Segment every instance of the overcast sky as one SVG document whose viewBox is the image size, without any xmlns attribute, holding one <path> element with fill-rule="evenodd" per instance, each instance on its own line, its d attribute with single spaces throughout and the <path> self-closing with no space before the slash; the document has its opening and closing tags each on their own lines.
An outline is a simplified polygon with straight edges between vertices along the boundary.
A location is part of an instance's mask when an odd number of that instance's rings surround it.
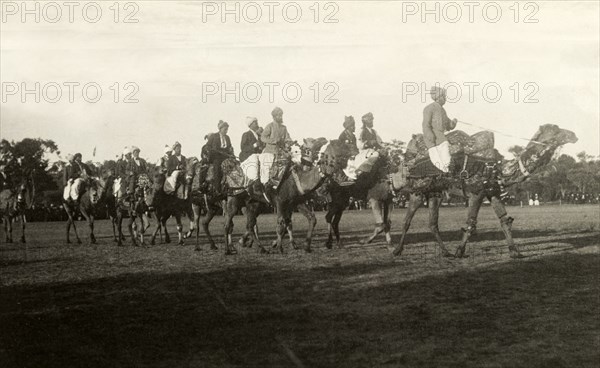
<svg viewBox="0 0 600 368">
<path fill-rule="evenodd" d="M 40 23 L 29 14 L 23 23 L 20 3 L 2 1 L 3 13 L 0 36 L 0 60 L 3 100 L 1 106 L 1 137 L 11 140 L 33 137 L 54 139 L 63 154 L 81 152 L 88 161 L 97 146 L 95 161 L 114 158 L 127 144 L 141 147 L 143 157 L 157 161 L 165 144 L 181 141 L 184 155 L 199 155 L 205 133 L 216 131 L 219 118 L 230 123 L 230 135 L 237 154 L 246 115 L 257 116 L 262 127 L 271 121 L 270 112 L 276 105 L 284 109 L 284 120 L 293 138 L 316 137 L 336 138 L 341 131 L 345 115 L 353 115 L 359 124 L 361 115 L 371 111 L 375 117 L 375 126 L 384 140 L 398 139 L 406 141 L 421 130 L 422 110 L 429 101 L 426 95 L 402 95 L 406 88 L 428 88 L 434 84 L 461 86 L 461 97 L 445 106 L 449 117 L 529 139 L 540 124 L 553 123 L 575 131 L 580 141 L 562 150 L 571 155 L 583 150 L 598 156 L 600 134 L 599 93 L 599 1 L 565 1 L 520 3 L 518 15 L 512 2 L 501 2 L 501 16 L 497 16 L 495 6 L 481 1 L 473 10 L 473 22 L 469 22 L 469 8 L 459 1 L 456 8 L 439 2 L 439 22 L 430 14 L 422 23 L 421 2 L 343 1 L 319 5 L 318 23 L 313 2 L 297 2 L 303 12 L 295 24 L 295 5 L 281 1 L 274 9 L 272 23 L 269 19 L 269 8 L 259 1 L 254 8 L 240 3 L 239 23 L 229 14 L 223 23 L 217 2 L 139 1 L 125 10 L 123 2 L 115 24 L 112 2 L 99 2 L 102 14 L 96 24 L 81 16 L 84 3 L 74 9 L 72 24 L 68 18 L 68 8 L 62 7 L 62 18 L 56 23 L 47 22 L 57 17 L 56 9 L 40 7 Z M 86 102 L 82 96 L 82 84 L 96 82 L 103 91 L 98 103 Z M 47 91 L 36 104 L 34 95 L 10 94 L 13 86 L 32 88 L 37 81 Z M 240 83 L 240 102 L 230 93 L 223 104 L 220 90 L 209 96 L 202 90 L 223 84 L 232 91 Z M 283 86 L 287 83 L 301 87 L 302 96 L 294 103 L 283 100 Z M 512 144 L 526 144 L 522 140 L 496 135 L 496 145 L 504 155 Z M 61 85 L 62 97 L 56 104 L 43 100 L 56 97 L 52 82 Z M 70 103 L 66 83 L 76 82 L 74 101 Z M 119 83 L 119 103 L 114 103 L 114 83 Z M 273 87 L 274 101 L 270 103 L 268 83 L 280 83 Z M 138 103 L 122 103 L 131 91 Z M 459 125 L 466 132 L 473 133 L 481 129 Z M 88 19 L 95 17 L 95 7 L 87 8 Z M 286 97 L 293 100 L 297 93 L 289 87 Z M 253 24 L 257 8 L 261 9 L 262 16 Z M 258 84 L 263 95 L 254 103 Z M 124 23 L 126 14 L 138 23 Z M 123 88 L 128 81 L 140 89 Z M 324 22 L 327 14 L 338 23 Z M 449 88 L 450 97 L 456 96 L 456 88 Z M 88 89 L 87 97 L 94 98 L 94 89 Z M 331 93 L 334 103 L 323 103 Z M 287 20 L 281 12 L 287 3 Z M 434 9 L 436 2 L 428 2 L 429 9 Z"/>
</svg>

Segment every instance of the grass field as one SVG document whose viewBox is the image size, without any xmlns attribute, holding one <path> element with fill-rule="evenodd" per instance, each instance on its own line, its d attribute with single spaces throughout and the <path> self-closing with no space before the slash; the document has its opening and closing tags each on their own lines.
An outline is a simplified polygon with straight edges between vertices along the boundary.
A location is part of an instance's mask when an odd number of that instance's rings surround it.
<svg viewBox="0 0 600 368">
<path fill-rule="evenodd" d="M 507 209 L 515 219 L 513 236 L 527 258 L 510 261 L 497 220 L 490 207 L 481 210 L 477 232 L 465 260 L 438 259 L 427 225 L 427 210 L 418 211 L 403 256 L 394 259 L 381 242 L 362 246 L 357 241 L 373 229 L 370 211 L 347 211 L 341 223 L 345 248 L 329 250 L 325 248 L 326 226 L 323 213 L 319 213 L 313 254 L 286 248 L 285 254 L 259 255 L 254 248 L 241 250 L 236 256 L 225 256 L 222 250 L 193 252 L 193 240 L 182 246 L 162 244 L 146 249 L 114 246 L 108 221 L 96 224 L 99 245 L 64 245 L 64 223 L 32 223 L 27 226 L 28 245 L 0 243 L 0 367 L 300 367 L 598 367 L 600 363 L 600 209 L 596 206 L 533 207 Z M 457 247 L 466 215 L 465 208 L 441 208 L 440 225 L 444 238 L 451 249 Z M 261 216 L 259 226 L 265 242 L 273 238 L 274 216 Z M 392 216 L 394 241 L 398 240 L 404 210 L 396 210 Z M 294 227 L 299 240 L 304 235 L 305 219 L 295 214 Z M 218 218 L 211 227 L 221 243 L 222 219 Z M 244 228 L 244 219 L 238 216 L 234 232 L 237 236 Z M 87 241 L 87 227 L 80 221 L 79 228 Z"/>
</svg>

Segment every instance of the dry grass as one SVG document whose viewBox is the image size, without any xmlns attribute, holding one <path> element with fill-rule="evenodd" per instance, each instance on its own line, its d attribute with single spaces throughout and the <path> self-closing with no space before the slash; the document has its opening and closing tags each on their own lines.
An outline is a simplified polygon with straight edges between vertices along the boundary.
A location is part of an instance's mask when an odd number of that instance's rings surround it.
<svg viewBox="0 0 600 368">
<path fill-rule="evenodd" d="M 346 248 L 327 250 L 323 246 L 327 228 L 320 213 L 314 253 L 289 250 L 284 255 L 258 255 L 253 247 L 231 257 L 207 249 L 195 254 L 192 246 L 158 245 L 150 249 L 114 247 L 107 222 L 98 224 L 99 246 L 64 246 L 62 224 L 29 224 L 27 253 L 22 244 L 0 244 L 0 367 L 124 367 L 139 366 L 168 367 L 253 366 L 358 367 L 369 366 L 544 367 L 599 366 L 599 302 L 598 207 L 566 206 L 508 209 L 515 218 L 515 238 L 528 257 L 522 261 L 510 261 L 493 213 L 489 208 L 482 209 L 477 233 L 468 260 L 439 260 L 427 228 L 427 212 L 423 209 L 416 217 L 404 256 L 394 259 L 381 244 L 358 245 L 356 240 L 370 232 L 372 219 L 368 212 L 348 212 L 342 220 Z M 456 245 L 465 215 L 464 209 L 443 208 L 441 228 L 451 247 Z M 273 217 L 265 215 L 259 223 L 266 241 L 270 239 Z M 404 211 L 396 211 L 393 218 L 396 239 Z M 296 234 L 303 235 L 304 219 L 295 215 Z M 222 221 L 218 219 L 211 229 L 220 236 Z M 243 218 L 237 218 L 237 233 L 243 228 Z"/>
</svg>

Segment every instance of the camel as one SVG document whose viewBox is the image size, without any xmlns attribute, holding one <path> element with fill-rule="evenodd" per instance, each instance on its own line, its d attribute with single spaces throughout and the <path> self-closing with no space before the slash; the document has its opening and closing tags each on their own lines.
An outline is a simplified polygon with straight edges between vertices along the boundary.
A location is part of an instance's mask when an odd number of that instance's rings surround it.
<svg viewBox="0 0 600 368">
<path fill-rule="evenodd" d="M 120 178 L 111 179 L 109 188 L 110 190 L 106 197 L 107 208 L 113 227 L 113 236 L 118 246 L 123 246 L 123 241 L 125 238 L 123 234 L 122 227 L 123 219 L 126 213 L 129 217 L 127 226 L 131 237 L 131 244 L 134 246 L 147 246 L 144 236 L 146 231 L 150 225 L 147 213 L 147 207 L 143 197 L 143 188 L 150 182 L 147 175 L 143 174 L 138 177 L 138 187 L 136 195 L 132 196 L 126 195 L 127 191 L 128 183 Z M 141 227 L 138 233 L 137 220 L 139 217 L 141 221 Z M 115 234 L 115 226 L 117 230 Z"/>
<path fill-rule="evenodd" d="M 410 176 L 404 189 L 410 193 L 409 206 L 405 217 L 402 235 L 400 242 L 392 251 L 395 256 L 400 255 L 404 249 L 405 239 L 416 211 L 422 206 L 424 196 L 428 198 L 430 211 L 429 226 L 444 257 L 465 257 L 465 247 L 476 226 L 478 212 L 485 197 L 489 200 L 500 222 L 501 227 L 505 235 L 511 258 L 521 258 L 522 256 L 512 237 L 512 228 L 513 218 L 509 217 L 501 198 L 501 185 L 509 186 L 526 180 L 530 173 L 549 162 L 557 148 L 568 143 L 575 143 L 578 139 L 572 131 L 562 129 L 555 125 L 547 124 L 541 126 L 519 158 L 504 160 L 499 154 L 493 159 L 488 158 L 483 159 L 466 155 L 459 155 L 457 162 L 458 174 L 463 174 L 456 177 L 450 177 L 443 175 L 421 176 Z M 441 238 L 438 225 L 439 211 L 443 191 L 448 189 L 452 186 L 460 186 L 469 201 L 469 206 L 467 220 L 467 228 L 463 230 L 464 234 L 462 243 L 453 256 L 449 251 Z"/>
<path fill-rule="evenodd" d="M 332 175 L 336 172 L 337 163 L 343 154 L 341 147 L 329 145 L 323 146 L 327 141 L 323 138 L 319 138 L 309 147 L 303 147 L 303 151 L 308 150 L 307 155 L 315 165 L 302 167 L 302 165 L 295 165 L 285 174 L 277 192 L 272 196 L 271 201 L 275 206 L 277 213 L 276 240 L 273 247 L 283 253 L 282 240 L 286 232 L 290 233 L 292 230 L 292 222 L 291 220 L 293 209 L 306 204 L 318 188 Z M 307 206 L 306 211 L 301 211 L 309 220 L 309 226 L 305 241 L 304 251 L 311 252 L 312 235 L 317 220 Z M 323 156 L 318 157 L 321 151 Z"/>
<path fill-rule="evenodd" d="M 22 244 L 26 242 L 25 232 L 26 222 L 25 210 L 31 208 L 35 194 L 35 187 L 32 174 L 22 180 L 22 183 L 13 189 L 8 188 L 1 191 L 0 194 L 0 217 L 4 223 L 5 235 L 5 240 L 8 244 L 13 242 L 12 231 L 12 224 L 15 219 L 19 219 L 21 222 L 22 231 L 21 240 Z"/>
<path fill-rule="evenodd" d="M 74 230 L 78 245 L 82 243 L 77 231 L 75 220 L 75 216 L 78 210 L 83 215 L 87 222 L 90 229 L 90 235 L 89 240 L 90 244 L 96 244 L 96 239 L 94 233 L 94 223 L 95 211 L 101 198 L 104 194 L 105 184 L 102 179 L 89 177 L 81 184 L 79 199 L 77 202 L 63 200 L 63 205 L 68 217 L 66 229 L 66 241 L 69 245 L 71 243 L 70 236 L 70 229 L 72 225 Z"/>
</svg>

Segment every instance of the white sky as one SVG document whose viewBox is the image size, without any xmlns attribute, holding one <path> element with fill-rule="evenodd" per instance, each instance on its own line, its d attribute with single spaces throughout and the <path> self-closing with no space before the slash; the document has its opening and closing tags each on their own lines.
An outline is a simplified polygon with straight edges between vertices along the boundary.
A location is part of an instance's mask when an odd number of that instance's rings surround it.
<svg viewBox="0 0 600 368">
<path fill-rule="evenodd" d="M 524 23 L 522 18 L 536 9 L 520 7 L 519 22 L 514 22 L 513 2 L 502 2 L 502 16 L 497 23 L 486 22 L 481 11 L 486 2 L 477 3 L 472 24 L 468 19 L 468 8 L 459 1 L 463 14 L 459 22 L 435 21 L 432 15 L 422 24 L 419 13 L 403 21 L 403 9 L 420 2 L 362 1 L 337 1 L 337 23 L 314 23 L 311 2 L 299 2 L 303 13 L 299 23 L 286 22 L 281 13 L 284 1 L 275 10 L 273 24 L 268 21 L 268 8 L 259 0 L 263 14 L 258 23 L 235 22 L 232 15 L 223 23 L 217 14 L 202 20 L 204 1 L 138 1 L 137 23 L 114 23 L 111 2 L 100 2 L 103 13 L 98 23 L 87 23 L 80 14 L 82 5 L 75 9 L 73 23 L 69 23 L 65 6 L 59 23 L 35 22 L 32 15 L 25 21 L 1 0 L 4 18 L 0 24 L 0 77 L 3 84 L 24 82 L 33 89 L 33 83 L 96 82 L 102 87 L 103 97 L 94 105 L 81 98 L 81 87 L 76 88 L 75 102 L 68 102 L 68 88 L 62 87 L 63 96 L 59 103 L 35 102 L 33 95 L 5 95 L 1 106 L 1 137 L 16 141 L 28 136 L 54 139 L 63 153 L 82 152 L 86 161 L 97 145 L 96 160 L 113 159 L 127 144 L 141 147 L 142 156 L 154 161 L 161 155 L 163 146 L 180 140 L 185 156 L 199 155 L 205 133 L 215 131 L 219 118 L 228 121 L 236 154 L 247 115 L 257 116 L 262 127 L 270 121 L 270 112 L 276 105 L 284 109 L 284 120 L 293 139 L 322 136 L 338 138 L 345 115 L 353 115 L 359 124 L 362 115 L 370 111 L 375 115 L 375 126 L 384 140 L 398 139 L 406 141 L 421 130 L 422 109 L 430 101 L 414 95 L 402 100 L 402 83 L 425 84 L 427 89 L 434 83 L 463 85 L 462 99 L 445 107 L 450 117 L 529 139 L 540 124 L 553 123 L 574 131 L 581 140 L 562 149 L 571 155 L 583 150 L 599 155 L 600 10 L 598 1 L 536 2 L 538 23 Z M 224 104 L 218 95 L 202 100 L 202 83 L 223 81 L 232 89 L 235 83 L 299 83 L 303 94 L 297 104 L 283 101 L 281 87 L 275 88 L 275 102 L 268 102 L 268 87 L 262 86 L 263 95 L 259 103 L 235 102 L 230 94 Z M 111 84 L 134 82 L 140 87 L 135 104 L 114 103 Z M 498 83 L 503 93 L 498 103 L 486 102 L 481 94 L 483 84 Z M 327 81 L 338 85 L 337 103 L 323 103 Z M 496 145 L 505 155 L 509 146 L 526 142 L 496 135 Z M 526 82 L 536 83 L 538 104 L 521 102 L 532 89 L 523 89 Z M 315 104 L 310 86 L 317 82 L 321 84 L 320 102 Z M 468 89 L 463 83 L 478 82 L 470 103 Z M 509 88 L 516 83 L 520 84 L 519 104 L 514 102 L 514 91 Z M 320 3 L 321 17 L 333 10 Z M 459 125 L 460 129 L 473 133 L 480 129 Z M 453 9 L 448 7 L 448 17 L 454 17 Z M 130 12 L 121 8 L 121 18 Z M 129 92 L 121 90 L 121 99 Z"/>
</svg>

